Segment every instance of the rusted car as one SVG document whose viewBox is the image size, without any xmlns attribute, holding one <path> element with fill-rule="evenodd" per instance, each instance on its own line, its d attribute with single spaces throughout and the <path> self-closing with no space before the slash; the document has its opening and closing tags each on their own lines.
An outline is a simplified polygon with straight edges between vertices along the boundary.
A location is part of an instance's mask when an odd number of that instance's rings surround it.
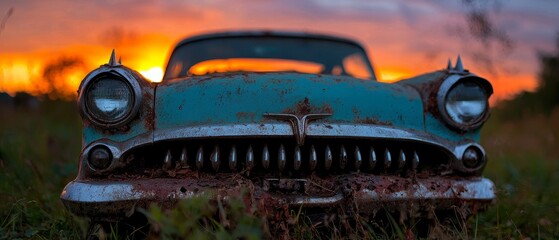
<svg viewBox="0 0 559 240">
<path fill-rule="evenodd" d="M 342 205 L 355 206 L 361 211 L 414 207 L 423 212 L 452 209 L 457 206 L 473 211 L 490 203 L 495 197 L 494 183 L 481 176 L 487 160 L 485 149 L 479 144 L 480 129 L 489 116 L 488 100 L 494 90 L 489 82 L 465 69 L 459 57 L 453 67 L 450 61 L 438 70 L 392 83 L 379 82 L 364 48 L 354 40 L 318 34 L 289 32 L 227 32 L 194 36 L 179 42 L 171 53 L 162 82 L 153 84 L 140 74 L 117 61 L 113 52 L 109 62 L 88 74 L 79 86 L 79 104 L 83 125 L 83 147 L 79 160 L 79 172 L 77 178 L 66 186 L 61 195 L 62 202 L 72 213 L 99 221 L 116 221 L 151 203 L 172 207 L 176 201 L 208 192 L 225 190 L 228 194 L 247 187 L 256 199 L 271 199 L 295 207 L 325 208 Z"/>
</svg>

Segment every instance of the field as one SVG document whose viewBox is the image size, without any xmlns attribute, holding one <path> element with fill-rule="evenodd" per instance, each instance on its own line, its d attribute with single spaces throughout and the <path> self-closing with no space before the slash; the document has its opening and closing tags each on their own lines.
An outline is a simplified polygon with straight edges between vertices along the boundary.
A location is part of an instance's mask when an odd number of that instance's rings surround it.
<svg viewBox="0 0 559 240">
<path fill-rule="evenodd" d="M 11 106 L 0 105 L 0 239 L 28 238 L 37 239 L 72 239 L 83 238 L 87 225 L 85 220 L 74 217 L 65 210 L 59 199 L 59 194 L 66 183 L 75 177 L 77 170 L 77 159 L 81 145 L 81 123 L 75 103 L 60 101 L 41 101 L 36 104 Z M 559 166 L 559 108 L 549 114 L 526 116 L 508 120 L 497 110 L 485 127 L 482 137 L 482 144 L 487 149 L 490 158 L 485 174 L 497 184 L 498 192 L 498 200 L 489 210 L 470 219 L 466 230 L 459 233 L 457 238 L 472 239 L 559 239 Z M 227 231 L 218 226 L 212 238 L 234 238 L 242 236 L 249 238 L 257 238 L 261 236 L 259 219 L 251 216 L 232 216 L 231 220 L 238 221 L 236 231 Z M 208 234 L 207 228 L 199 228 L 181 229 L 181 216 L 167 218 L 156 209 L 152 209 L 149 213 L 153 221 L 164 223 L 162 232 L 196 231 L 196 234 Z M 387 233 L 370 235 L 374 237 L 391 238 L 401 238 L 406 237 L 396 228 Z M 304 228 L 295 228 L 296 232 L 292 233 L 292 237 L 305 239 L 313 236 L 312 230 L 297 232 Z M 204 202 L 184 204 L 183 209 L 198 209 L 202 215 Z M 233 209 L 228 214 L 233 215 L 243 207 L 230 204 L 226 209 Z"/>
</svg>

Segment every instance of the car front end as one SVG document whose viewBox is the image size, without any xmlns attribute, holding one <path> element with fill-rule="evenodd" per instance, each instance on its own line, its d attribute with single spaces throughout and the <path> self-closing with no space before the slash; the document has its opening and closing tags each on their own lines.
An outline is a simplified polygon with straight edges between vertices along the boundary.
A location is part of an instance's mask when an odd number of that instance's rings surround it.
<svg viewBox="0 0 559 240">
<path fill-rule="evenodd" d="M 461 62 L 452 67 L 393 83 L 385 83 L 348 76 L 291 72 L 248 72 L 218 73 L 172 78 L 157 84 L 149 83 L 138 73 L 116 62 L 113 54 L 110 62 L 89 74 L 80 85 L 79 104 L 84 121 L 83 144 L 78 177 L 67 185 L 61 196 L 63 203 L 73 213 L 93 219 L 118 220 L 154 203 L 171 208 L 178 200 L 209 193 L 219 196 L 234 196 L 245 190 L 265 206 L 316 207 L 355 206 L 359 212 L 374 212 L 380 209 L 416 208 L 421 211 L 444 210 L 459 206 L 472 213 L 494 201 L 495 191 L 492 181 L 481 176 L 488 159 L 484 149 L 479 143 L 479 130 L 489 115 L 488 102 L 492 89 L 488 81 L 463 69 Z"/>
</svg>

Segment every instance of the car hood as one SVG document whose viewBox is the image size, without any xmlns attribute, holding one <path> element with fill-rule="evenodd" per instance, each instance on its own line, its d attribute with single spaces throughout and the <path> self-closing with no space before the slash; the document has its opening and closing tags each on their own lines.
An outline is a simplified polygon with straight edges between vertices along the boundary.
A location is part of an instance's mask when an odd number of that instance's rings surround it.
<svg viewBox="0 0 559 240">
<path fill-rule="evenodd" d="M 409 129 L 424 130 L 423 105 L 420 95 L 415 89 L 404 85 L 384 83 L 341 76 L 289 73 L 236 73 L 234 74 L 217 74 L 177 79 L 159 84 L 156 89 L 155 100 L 155 131 L 175 129 L 193 126 L 260 123 L 264 124 L 271 121 L 265 114 L 290 114 L 301 116 L 308 114 L 332 114 L 328 117 L 320 120 L 329 123 L 341 123 L 383 125 Z"/>
</svg>

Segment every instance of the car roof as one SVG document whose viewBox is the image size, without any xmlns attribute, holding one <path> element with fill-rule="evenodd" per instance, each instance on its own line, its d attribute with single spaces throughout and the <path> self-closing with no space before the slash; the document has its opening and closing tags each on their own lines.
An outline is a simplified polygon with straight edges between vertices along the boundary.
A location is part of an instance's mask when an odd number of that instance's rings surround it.
<svg viewBox="0 0 559 240">
<path fill-rule="evenodd" d="M 253 31 L 230 31 L 216 32 L 196 35 L 184 39 L 177 44 L 176 47 L 187 44 L 199 41 L 213 39 L 224 38 L 247 37 L 276 37 L 297 38 L 327 40 L 340 42 L 354 45 L 362 49 L 364 49 L 363 45 L 358 42 L 348 38 L 340 37 L 332 35 L 308 32 L 286 31 L 255 30 Z"/>
</svg>

